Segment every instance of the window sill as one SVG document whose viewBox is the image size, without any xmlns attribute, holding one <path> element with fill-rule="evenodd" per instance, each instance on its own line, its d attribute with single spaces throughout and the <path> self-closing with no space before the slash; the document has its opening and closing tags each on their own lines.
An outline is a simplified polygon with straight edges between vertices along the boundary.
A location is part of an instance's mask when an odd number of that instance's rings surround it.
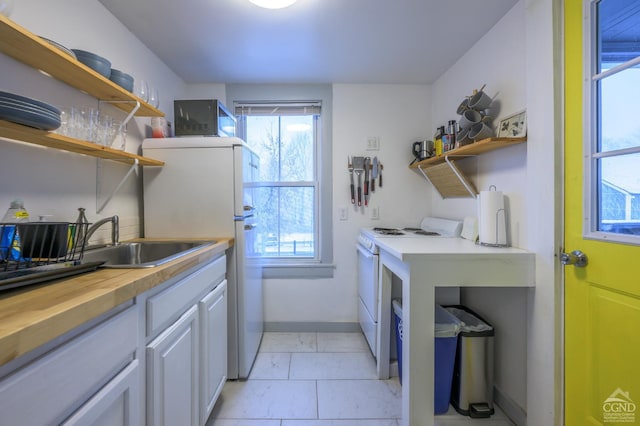
<svg viewBox="0 0 640 426">
<path fill-rule="evenodd" d="M 311 279 L 322 278 L 333 278 L 336 265 L 334 264 L 304 263 L 288 264 L 280 263 L 278 264 L 263 264 L 262 267 L 263 271 L 262 276 L 267 279 L 293 279 L 307 278 Z"/>
</svg>

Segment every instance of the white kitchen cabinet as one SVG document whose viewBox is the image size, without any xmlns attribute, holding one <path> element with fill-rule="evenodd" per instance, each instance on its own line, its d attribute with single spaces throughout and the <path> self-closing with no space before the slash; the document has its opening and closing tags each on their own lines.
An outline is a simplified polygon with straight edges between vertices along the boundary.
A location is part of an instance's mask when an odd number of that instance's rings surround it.
<svg viewBox="0 0 640 426">
<path fill-rule="evenodd" d="M 101 426 L 129 426 L 140 425 L 141 413 L 139 387 L 140 389 L 140 366 L 138 360 L 134 360 L 93 397 L 80 409 L 61 425 L 66 426 L 80 426 L 84 425 Z"/>
<path fill-rule="evenodd" d="M 197 306 L 193 306 L 185 313 L 171 326 L 150 343 L 147 347 L 147 424 L 155 426 L 190 425 L 197 426 L 199 421 L 198 405 L 199 401 L 199 378 L 198 363 L 199 359 L 198 314 Z"/>
<path fill-rule="evenodd" d="M 160 290 L 146 297 L 146 337 L 151 340 L 146 347 L 147 373 L 147 415 L 146 424 L 151 425 L 204 425 L 226 380 L 227 362 L 227 307 L 226 256 L 222 256 Z"/>
<path fill-rule="evenodd" d="M 132 325 L 138 322 L 138 306 L 135 305 L 116 314 L 83 333 L 40 356 L 0 380 L 0 425 L 26 425 L 30 426 L 60 424 L 84 406 L 86 410 L 94 413 L 110 411 L 107 399 L 116 400 L 118 390 L 111 391 L 109 385 L 114 385 L 125 378 L 119 377 L 119 373 L 126 370 L 135 359 L 135 352 L 138 345 L 138 327 Z M 131 419 L 139 418 L 140 404 L 134 404 L 129 407 L 129 415 Z M 130 384 L 133 393 L 127 397 L 132 401 L 137 397 L 134 384 Z M 91 398 L 93 407 L 100 407 L 95 411 L 86 405 Z"/>
<path fill-rule="evenodd" d="M 106 313 L 3 366 L 0 370 L 0 426 L 31 425 L 131 425 L 204 425 L 226 380 L 227 332 L 227 309 L 226 256 L 222 255 L 205 264 L 199 264 Z"/>
<path fill-rule="evenodd" d="M 201 331 L 200 338 L 201 352 L 200 350 L 201 370 L 200 378 L 201 382 L 200 399 L 200 424 L 205 424 L 227 379 L 227 281 L 225 280 L 199 302 L 198 306 L 199 310 Z"/>
</svg>

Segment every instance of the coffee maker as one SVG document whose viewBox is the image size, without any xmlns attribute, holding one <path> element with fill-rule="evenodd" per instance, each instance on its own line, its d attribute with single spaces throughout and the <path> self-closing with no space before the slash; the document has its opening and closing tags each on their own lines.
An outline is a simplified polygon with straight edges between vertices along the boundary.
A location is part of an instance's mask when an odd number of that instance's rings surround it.
<svg viewBox="0 0 640 426">
<path fill-rule="evenodd" d="M 434 153 L 434 148 L 433 141 L 429 140 L 424 140 L 422 141 L 417 141 L 413 143 L 412 147 L 412 151 L 414 158 L 415 156 L 415 161 L 421 161 L 428 158 L 432 157 Z"/>
</svg>

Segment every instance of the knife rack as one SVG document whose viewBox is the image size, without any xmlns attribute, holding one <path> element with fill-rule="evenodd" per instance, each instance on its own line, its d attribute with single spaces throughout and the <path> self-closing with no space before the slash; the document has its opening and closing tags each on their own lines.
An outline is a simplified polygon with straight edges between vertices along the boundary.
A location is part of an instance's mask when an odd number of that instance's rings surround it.
<svg viewBox="0 0 640 426">
<path fill-rule="evenodd" d="M 351 183 L 358 177 L 354 178 L 353 175 L 359 175 L 359 178 L 363 184 L 363 188 L 365 188 L 364 181 L 367 181 L 368 189 L 369 189 L 366 197 L 363 189 L 362 191 L 362 200 L 367 200 L 359 204 L 353 201 L 359 197 L 354 197 L 352 192 L 352 203 L 359 207 L 367 207 L 368 205 L 368 199 L 370 199 L 371 195 L 376 192 L 376 188 L 381 188 L 383 184 L 382 176 L 382 172 L 384 169 L 384 165 L 380 162 L 377 163 L 378 173 L 376 178 L 379 183 L 376 184 L 374 179 L 371 179 L 371 174 L 374 168 L 373 164 L 371 164 L 371 158 L 363 156 L 348 156 L 348 171 L 351 176 L 350 177 Z M 374 181 L 373 190 L 369 183 L 370 181 Z M 367 176 L 368 174 L 368 179 L 363 179 Z"/>
</svg>

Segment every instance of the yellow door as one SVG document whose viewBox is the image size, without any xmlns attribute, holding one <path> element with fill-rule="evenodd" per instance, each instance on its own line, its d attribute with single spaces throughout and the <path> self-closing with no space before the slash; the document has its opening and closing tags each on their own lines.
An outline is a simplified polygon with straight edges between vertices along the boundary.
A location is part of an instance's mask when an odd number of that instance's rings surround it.
<svg viewBox="0 0 640 426">
<path fill-rule="evenodd" d="M 578 426 L 597 424 L 640 424 L 640 248 L 634 241 L 612 242 L 584 237 L 584 225 L 588 226 L 592 210 L 585 207 L 585 196 L 590 198 L 597 204 L 599 191 L 588 192 L 583 187 L 583 181 L 593 173 L 599 183 L 603 178 L 598 169 L 620 161 L 606 158 L 597 161 L 585 160 L 591 153 L 584 146 L 584 138 L 591 138 L 592 121 L 582 108 L 590 95 L 585 95 L 585 60 L 583 35 L 589 28 L 589 13 L 582 0 L 565 0 L 564 20 L 565 46 L 565 93 L 565 220 L 564 251 L 569 253 L 575 250 L 583 251 L 588 257 L 588 264 L 583 267 L 568 265 L 564 267 L 565 281 L 565 425 Z M 612 5 L 616 2 L 638 8 L 638 0 L 602 0 Z M 640 158 L 635 169 L 630 178 L 640 180 Z M 631 157 L 622 158 L 622 163 L 639 156 L 631 149 Z M 627 106 L 637 110 L 640 99 L 636 99 L 636 104 Z M 640 56 L 640 38 L 635 45 Z M 636 112 L 636 120 L 640 123 L 640 115 Z M 640 134 L 632 136 L 640 141 Z M 640 245 L 640 234 L 636 243 Z"/>
</svg>

